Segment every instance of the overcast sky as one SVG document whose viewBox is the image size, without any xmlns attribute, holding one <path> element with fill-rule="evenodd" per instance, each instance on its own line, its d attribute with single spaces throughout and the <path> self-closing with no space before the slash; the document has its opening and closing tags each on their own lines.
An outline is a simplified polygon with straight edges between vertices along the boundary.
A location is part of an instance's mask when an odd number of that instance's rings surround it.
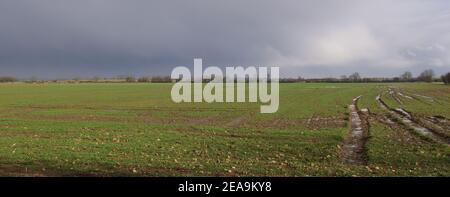
<svg viewBox="0 0 450 197">
<path fill-rule="evenodd" d="M 409 69 L 415 76 L 424 69 L 431 68 L 438 74 L 450 71 L 450 0 L 329 0 L 291 0 L 181 0 L 177 1 L 169 0 L 0 0 L 0 75 L 12 75 L 24 78 L 34 76 L 42 78 L 59 78 L 124 75 L 131 74 L 139 76 L 144 75 L 169 74 L 174 66 L 191 66 L 194 58 L 199 56 L 207 66 L 281 66 L 280 71 L 283 76 L 323 77 L 344 75 L 356 71 L 363 76 L 396 76 Z"/>
</svg>

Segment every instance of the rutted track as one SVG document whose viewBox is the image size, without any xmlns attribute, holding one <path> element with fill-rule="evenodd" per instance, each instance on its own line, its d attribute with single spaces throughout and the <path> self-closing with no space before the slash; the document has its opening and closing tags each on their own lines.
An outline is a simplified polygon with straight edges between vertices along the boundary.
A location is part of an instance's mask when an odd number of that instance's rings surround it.
<svg viewBox="0 0 450 197">
<path fill-rule="evenodd" d="M 390 87 L 389 86 L 388 92 L 390 95 L 398 104 L 403 105 L 403 103 L 400 98 L 397 97 L 397 92 L 394 88 Z"/>
<path fill-rule="evenodd" d="M 376 100 L 380 107 L 389 112 L 391 116 L 399 121 L 410 130 L 412 130 L 416 133 L 423 136 L 433 140 L 434 141 L 447 144 L 450 144 L 450 142 L 449 138 L 441 135 L 433 130 L 422 125 L 418 122 L 414 120 L 410 113 L 405 110 L 401 108 L 392 109 L 382 100 L 381 95 L 377 95 Z"/>
<path fill-rule="evenodd" d="M 350 125 L 350 130 L 344 140 L 344 144 L 342 150 L 341 157 L 343 162 L 349 164 L 363 164 L 367 162 L 367 157 L 365 149 L 365 145 L 367 140 L 368 134 L 368 126 L 367 121 L 360 116 L 358 108 L 357 103 L 361 96 L 357 96 L 359 97 L 354 98 L 352 103 L 353 104 L 349 105 L 350 115 L 349 121 Z"/>
</svg>

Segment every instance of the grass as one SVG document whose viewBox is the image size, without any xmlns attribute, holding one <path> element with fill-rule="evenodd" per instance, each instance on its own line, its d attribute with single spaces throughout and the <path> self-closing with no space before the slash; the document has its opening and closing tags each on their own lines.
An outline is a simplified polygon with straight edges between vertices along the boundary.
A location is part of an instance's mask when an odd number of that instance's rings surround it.
<svg viewBox="0 0 450 197">
<path fill-rule="evenodd" d="M 27 176 L 177 176 L 450 176 L 450 146 L 425 141 L 404 131 L 390 128 L 376 121 L 371 121 L 370 139 L 367 144 L 369 163 L 365 165 L 348 165 L 341 163 L 339 155 L 343 139 L 347 132 L 348 105 L 355 96 L 364 95 L 358 104 L 360 108 L 369 108 L 373 113 L 384 114 L 373 98 L 389 86 L 396 86 L 407 92 L 431 96 L 439 100 L 435 103 L 418 100 L 405 101 L 404 108 L 418 114 L 450 117 L 450 87 L 439 84 L 303 84 L 280 84 L 280 108 L 276 114 L 259 114 L 259 103 L 173 103 L 170 98 L 171 84 L 128 84 L 124 83 L 98 84 L 17 84 L 0 84 L 0 175 Z M 384 96 L 389 104 L 398 105 Z"/>
</svg>

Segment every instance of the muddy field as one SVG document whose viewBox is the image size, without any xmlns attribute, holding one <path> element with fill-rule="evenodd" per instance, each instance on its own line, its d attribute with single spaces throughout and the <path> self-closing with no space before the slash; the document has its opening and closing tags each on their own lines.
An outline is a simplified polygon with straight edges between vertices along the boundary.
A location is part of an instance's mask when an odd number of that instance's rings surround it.
<svg viewBox="0 0 450 197">
<path fill-rule="evenodd" d="M 440 84 L 410 83 L 380 84 L 307 84 L 301 83 L 280 85 L 280 108 L 276 114 L 259 114 L 259 103 L 192 103 L 174 104 L 170 98 L 171 84 L 17 84 L 0 84 L 0 175 L 5 176 L 207 176 L 450 176 L 450 87 Z"/>
</svg>

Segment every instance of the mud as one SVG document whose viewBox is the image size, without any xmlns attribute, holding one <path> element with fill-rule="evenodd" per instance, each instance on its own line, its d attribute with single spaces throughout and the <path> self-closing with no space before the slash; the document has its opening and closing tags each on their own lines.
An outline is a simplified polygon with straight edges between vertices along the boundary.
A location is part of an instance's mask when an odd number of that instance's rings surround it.
<svg viewBox="0 0 450 197">
<path fill-rule="evenodd" d="M 372 121 L 377 121 L 389 127 L 393 132 L 392 134 L 388 134 L 392 140 L 399 141 L 397 142 L 405 143 L 409 145 L 414 144 L 423 144 L 425 141 L 422 140 L 411 132 L 406 130 L 403 126 L 399 124 L 394 121 L 389 117 L 385 115 L 374 115 L 370 118 L 374 120 Z"/>
<path fill-rule="evenodd" d="M 450 144 L 450 143 L 449 139 L 442 136 L 438 134 L 434 131 L 420 124 L 418 121 L 414 121 L 414 120 L 411 114 L 405 110 L 400 108 L 393 109 L 388 106 L 381 98 L 381 95 L 377 95 L 376 100 L 380 107 L 388 111 L 392 117 L 400 122 L 410 130 L 411 130 L 420 135 L 430 139 L 437 142 L 448 144 Z"/>
<path fill-rule="evenodd" d="M 245 125 L 250 125 L 254 128 L 274 128 L 281 129 L 305 127 L 312 130 L 316 130 L 326 128 L 337 128 L 346 127 L 348 122 L 346 116 L 321 116 L 317 114 L 313 114 L 310 118 L 299 118 L 291 119 L 282 117 L 278 117 L 267 121 L 260 121 L 256 122 L 244 121 Z"/>
<path fill-rule="evenodd" d="M 397 91 L 393 88 L 390 87 L 388 90 L 388 92 L 390 95 L 398 104 L 403 105 L 403 103 L 397 96 Z"/>
<path fill-rule="evenodd" d="M 361 96 L 357 96 L 359 97 L 354 98 L 352 103 L 349 107 L 350 112 L 349 122 L 350 128 L 349 132 L 345 138 L 341 154 L 341 158 L 344 163 L 351 164 L 363 164 L 367 163 L 367 156 L 365 146 L 368 136 L 368 123 L 367 119 L 369 111 L 364 109 L 362 113 L 358 110 L 357 103 Z"/>
<path fill-rule="evenodd" d="M 425 118 L 432 122 L 436 124 L 441 124 L 446 126 L 449 127 L 449 131 L 450 129 L 450 121 L 444 117 L 440 116 L 429 116 L 431 117 L 427 117 Z"/>
<path fill-rule="evenodd" d="M 308 120 L 307 118 L 306 124 L 307 128 L 312 129 L 328 128 L 333 127 L 342 127 L 346 126 L 346 120 L 345 122 L 344 118 L 335 116 L 329 117 L 323 117 L 316 114 L 313 114 Z"/>
<path fill-rule="evenodd" d="M 433 99 L 435 98 L 431 97 L 418 94 L 413 94 L 413 95 L 427 99 L 431 100 L 435 100 Z"/>
<path fill-rule="evenodd" d="M 443 122 L 434 120 L 429 117 L 425 117 L 413 115 L 411 115 L 413 121 L 417 122 L 425 127 L 430 129 L 442 138 L 447 139 L 449 142 L 450 140 L 450 124 L 446 123 L 445 121 Z"/>
<path fill-rule="evenodd" d="M 400 92 L 397 92 L 398 95 L 404 98 L 405 98 L 413 100 L 413 97 L 406 95 Z"/>
<path fill-rule="evenodd" d="M 411 97 L 415 98 L 414 99 L 423 103 L 429 104 L 432 103 L 436 103 L 440 104 L 440 102 L 438 102 L 438 100 L 432 97 L 427 96 L 414 93 L 410 93 Z"/>
<path fill-rule="evenodd" d="M 245 123 L 246 119 L 246 117 L 245 116 L 241 116 L 241 117 L 236 118 L 232 120 L 225 125 L 227 127 L 238 127 L 244 123 Z"/>
</svg>

